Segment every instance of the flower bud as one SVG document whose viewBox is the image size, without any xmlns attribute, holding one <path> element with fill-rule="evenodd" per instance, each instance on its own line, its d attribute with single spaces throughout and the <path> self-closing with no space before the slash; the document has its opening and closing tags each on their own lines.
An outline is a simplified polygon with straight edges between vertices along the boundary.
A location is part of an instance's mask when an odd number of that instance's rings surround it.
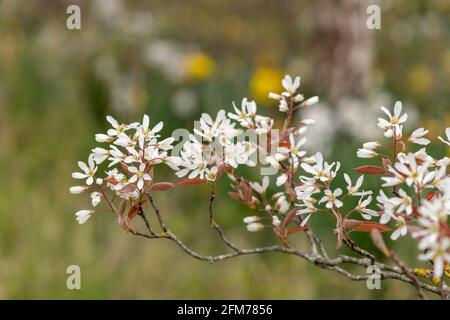
<svg viewBox="0 0 450 320">
<path fill-rule="evenodd" d="M 72 194 L 80 194 L 88 190 L 90 188 L 86 186 L 74 186 L 70 188 L 69 191 Z"/>
</svg>

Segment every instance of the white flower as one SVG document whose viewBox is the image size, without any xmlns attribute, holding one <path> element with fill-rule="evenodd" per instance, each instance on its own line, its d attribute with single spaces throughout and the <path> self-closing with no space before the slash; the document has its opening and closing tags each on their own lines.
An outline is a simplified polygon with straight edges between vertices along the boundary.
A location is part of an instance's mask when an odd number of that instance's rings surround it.
<svg viewBox="0 0 450 320">
<path fill-rule="evenodd" d="M 363 192 L 359 192 L 359 188 L 360 189 L 362 185 L 364 180 L 364 176 L 362 175 L 358 178 L 354 186 L 352 186 L 352 182 L 348 174 L 346 173 L 344 173 L 344 178 L 347 184 L 347 186 L 348 194 L 354 196 L 361 196 L 364 194 L 368 194 L 370 193 Z"/>
<path fill-rule="evenodd" d="M 108 122 L 112 125 L 113 128 L 108 130 L 108 133 L 107 131 L 108 136 L 113 137 L 125 132 L 130 129 L 135 128 L 137 127 L 137 123 L 129 124 L 131 125 L 120 124 L 111 116 L 107 116 L 106 118 Z"/>
<path fill-rule="evenodd" d="M 380 147 L 381 145 L 382 144 L 376 141 L 372 141 L 374 142 L 367 142 L 363 144 L 363 148 L 367 150 L 374 150 Z"/>
<path fill-rule="evenodd" d="M 425 128 L 419 128 L 414 131 L 408 139 L 410 142 L 421 145 L 428 145 L 430 142 L 430 140 L 423 137 L 430 131 L 423 129 Z"/>
<path fill-rule="evenodd" d="M 94 213 L 94 211 L 92 210 L 80 210 L 75 214 L 76 216 L 76 220 L 77 220 L 79 224 L 84 224 Z"/>
<path fill-rule="evenodd" d="M 290 134 L 289 138 L 290 144 L 289 151 L 290 153 L 293 158 L 295 157 L 299 158 L 304 156 L 306 153 L 306 151 L 300 151 L 300 147 L 304 145 L 306 141 L 306 138 L 302 138 L 295 142 L 295 139 L 293 134 Z"/>
<path fill-rule="evenodd" d="M 114 141 L 114 137 L 108 136 L 110 135 L 102 134 L 96 134 L 95 137 L 96 141 L 100 143 L 104 143 L 109 142 L 107 143 Z"/>
<path fill-rule="evenodd" d="M 157 124 L 151 129 L 149 129 L 149 117 L 148 115 L 144 115 L 142 125 L 138 128 L 136 133 L 141 149 L 143 149 L 145 141 L 149 140 L 152 138 L 156 137 L 156 133 L 157 133 L 161 131 L 163 127 L 163 122 L 160 122 Z"/>
<path fill-rule="evenodd" d="M 77 172 L 72 173 L 72 177 L 75 179 L 86 179 L 86 184 L 88 185 L 92 185 L 94 181 L 94 177 L 96 172 L 98 168 L 95 165 L 94 160 L 92 154 L 88 159 L 88 165 L 81 161 L 78 161 L 78 164 L 79 168 L 85 173 L 81 173 Z"/>
<path fill-rule="evenodd" d="M 278 212 L 283 213 L 287 212 L 289 209 L 289 203 L 286 199 L 286 197 L 285 195 L 281 195 L 277 200 L 274 207 Z"/>
<path fill-rule="evenodd" d="M 262 180 L 262 184 L 260 184 L 257 182 L 250 182 L 250 186 L 258 193 L 260 194 L 264 194 L 266 191 L 269 185 L 270 180 L 269 176 L 264 176 Z"/>
<path fill-rule="evenodd" d="M 445 130 L 447 139 L 448 140 L 444 140 L 441 136 L 438 137 L 440 141 L 441 140 L 444 143 L 450 146 L 450 128 L 446 128 L 446 132 Z"/>
<path fill-rule="evenodd" d="M 432 260 L 434 267 L 434 276 L 438 278 L 442 277 L 444 271 L 444 267 L 446 263 L 450 263 L 450 255 L 449 251 L 450 245 L 450 239 L 444 237 L 437 241 L 434 246 L 430 248 L 426 253 L 419 255 L 419 259 L 426 261 Z"/>
<path fill-rule="evenodd" d="M 92 192 L 90 196 L 91 196 L 92 203 L 93 207 L 95 207 L 100 203 L 102 198 L 102 194 L 98 192 Z"/>
<path fill-rule="evenodd" d="M 143 162 L 142 164 L 140 164 L 139 168 L 137 168 L 133 166 L 129 166 L 128 169 L 129 172 L 134 174 L 129 180 L 130 183 L 136 183 L 137 181 L 137 185 L 138 189 L 142 189 L 144 186 L 145 181 L 150 181 L 151 179 L 150 175 L 145 172 L 146 166 Z"/>
<path fill-rule="evenodd" d="M 271 129 L 274 123 L 274 120 L 271 118 L 258 115 L 256 115 L 255 118 L 255 122 L 256 128 L 255 133 L 258 134 L 263 134 L 268 133 Z"/>
<path fill-rule="evenodd" d="M 110 151 L 103 148 L 97 147 L 96 148 L 92 150 L 92 156 L 94 160 L 97 164 L 100 164 L 104 162 L 110 155 Z"/>
<path fill-rule="evenodd" d="M 244 224 L 245 223 L 248 224 L 260 221 L 262 219 L 258 216 L 248 216 L 243 219 Z"/>
<path fill-rule="evenodd" d="M 315 179 L 319 180 L 323 182 L 329 181 L 336 176 L 336 174 L 340 167 L 340 162 L 329 164 L 323 161 L 323 156 L 321 153 L 317 153 L 313 158 L 315 164 L 311 165 L 305 162 L 304 161 L 301 165 L 304 171 L 313 175 Z M 336 166 L 335 170 L 332 169 Z"/>
<path fill-rule="evenodd" d="M 394 197 L 390 199 L 391 203 L 392 203 L 396 206 L 398 206 L 396 210 L 397 215 L 398 214 L 404 212 L 408 215 L 412 215 L 411 214 L 413 210 L 412 205 L 412 200 L 410 196 L 402 189 L 398 189 L 398 193 L 400 197 Z"/>
<path fill-rule="evenodd" d="M 284 88 L 287 91 L 283 92 L 283 95 L 288 96 L 294 95 L 300 86 L 300 77 L 298 76 L 293 80 L 291 76 L 289 75 L 285 75 L 285 76 L 282 80 L 282 84 Z"/>
<path fill-rule="evenodd" d="M 408 117 L 406 113 L 401 116 L 402 108 L 402 104 L 400 101 L 396 101 L 394 108 L 394 114 L 392 114 L 386 107 L 382 106 L 381 109 L 389 118 L 389 121 L 378 117 L 378 127 L 385 130 L 385 137 L 393 137 L 395 132 L 396 137 L 401 137 L 402 128 L 403 127 L 399 125 L 406 122 Z"/>
<path fill-rule="evenodd" d="M 381 215 L 380 222 L 381 224 L 385 224 L 389 222 L 393 216 L 394 206 L 394 205 L 386 195 L 383 190 L 380 190 L 380 194 L 377 197 L 377 201 L 380 207 L 382 208 L 383 212 L 382 217 Z"/>
<path fill-rule="evenodd" d="M 287 180 L 288 176 L 285 174 L 283 174 L 278 177 L 277 177 L 276 181 L 276 185 L 279 186 L 284 185 Z"/>
<path fill-rule="evenodd" d="M 90 188 L 87 186 L 74 186 L 70 188 L 69 191 L 72 194 L 80 194 L 88 190 Z"/>
<path fill-rule="evenodd" d="M 217 178 L 218 168 L 215 166 L 210 169 L 206 168 L 205 171 L 205 176 L 208 181 L 212 181 L 212 182 L 216 180 Z"/>
<path fill-rule="evenodd" d="M 357 157 L 360 158 L 373 158 L 379 155 L 378 154 L 378 153 L 370 149 L 363 148 L 359 148 L 357 152 Z"/>
<path fill-rule="evenodd" d="M 396 222 L 397 228 L 391 235 L 391 239 L 395 241 L 396 240 L 401 236 L 405 236 L 407 233 L 407 226 L 404 218 L 400 216 L 401 217 L 396 218 Z"/>
<path fill-rule="evenodd" d="M 233 102 L 233 107 L 235 111 L 235 114 L 230 112 L 229 114 L 228 112 L 228 117 L 230 118 L 238 121 L 242 127 L 248 127 L 253 124 L 253 120 L 256 115 L 256 111 L 257 107 L 255 102 L 253 101 L 247 101 L 247 98 L 242 99 L 241 107 L 240 111 Z"/>
<path fill-rule="evenodd" d="M 367 220 L 371 220 L 372 217 L 374 217 L 378 216 L 377 212 L 375 210 L 369 209 L 366 207 L 371 204 L 372 200 L 372 196 L 369 196 L 367 199 L 363 200 L 364 197 L 362 196 L 359 201 L 357 206 L 355 208 L 356 211 L 360 213 L 363 218 Z"/>
<path fill-rule="evenodd" d="M 264 229 L 264 225 L 258 222 L 253 222 L 255 223 L 250 223 L 246 226 L 248 231 L 251 232 L 256 232 L 261 230 Z"/>
<path fill-rule="evenodd" d="M 280 219 L 276 216 L 274 216 L 276 215 L 272 216 L 272 225 L 277 226 L 279 226 L 281 223 Z"/>
<path fill-rule="evenodd" d="M 324 191 L 325 196 L 319 201 L 319 204 L 326 202 L 326 208 L 330 209 L 334 207 L 339 208 L 343 206 L 342 200 L 341 202 L 338 198 L 338 197 L 342 195 L 343 191 L 339 188 L 338 188 L 333 191 L 332 191 L 328 189 Z"/>
<path fill-rule="evenodd" d="M 405 162 L 398 162 L 395 164 L 395 168 L 398 172 L 404 176 L 405 183 L 409 186 L 413 186 L 411 185 L 416 184 L 422 187 L 431 182 L 434 176 L 434 173 L 429 173 L 427 170 L 430 163 L 425 162 L 418 166 L 416 160 L 414 153 L 408 153 L 407 157 Z"/>
</svg>

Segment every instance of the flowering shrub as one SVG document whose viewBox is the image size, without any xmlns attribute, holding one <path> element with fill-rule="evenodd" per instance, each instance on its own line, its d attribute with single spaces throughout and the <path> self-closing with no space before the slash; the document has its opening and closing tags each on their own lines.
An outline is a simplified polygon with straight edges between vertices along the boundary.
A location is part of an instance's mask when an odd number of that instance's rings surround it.
<svg viewBox="0 0 450 320">
<path fill-rule="evenodd" d="M 428 146 L 427 131 L 421 127 L 408 136 L 403 136 L 403 126 L 407 119 L 407 114 L 402 114 L 402 103 L 397 101 L 392 114 L 386 107 L 381 107 L 387 118 L 378 118 L 378 127 L 384 132 L 387 142 L 367 142 L 356 152 L 359 158 L 379 158 L 379 165 L 367 165 L 353 169 L 361 176 L 352 178 L 349 173 L 342 173 L 347 185 L 345 190 L 335 186 L 335 179 L 339 173 L 341 163 L 325 161 L 320 152 L 309 156 L 303 147 L 306 141 L 305 133 L 314 122 L 310 119 L 297 119 L 296 110 L 309 107 L 318 101 L 317 97 L 306 99 L 299 93 L 300 77 L 292 78 L 286 75 L 282 82 L 284 92 L 270 93 L 268 98 L 278 100 L 279 109 L 284 115 L 284 122 L 280 128 L 274 128 L 274 119 L 258 114 L 256 102 L 244 98 L 239 107 L 234 104 L 232 112 L 219 111 L 215 117 L 203 114 L 192 133 L 183 136 L 183 140 L 175 146 L 175 137 L 161 138 L 162 122 L 150 127 L 150 118 L 145 114 L 141 123 L 121 124 L 108 115 L 107 120 L 113 127 L 104 134 L 96 134 L 96 141 L 109 146 L 94 148 L 86 163 L 80 161 L 78 165 L 82 172 L 72 173 L 73 178 L 84 181 L 85 185 L 70 187 L 70 192 L 76 194 L 89 192 L 94 209 L 77 211 L 76 218 L 80 225 L 95 215 L 97 206 L 104 201 L 110 212 L 116 215 L 118 225 L 130 234 L 151 239 L 166 238 L 176 243 L 187 253 L 197 259 L 215 262 L 242 255 L 269 252 L 283 252 L 301 257 L 325 269 L 332 270 L 355 280 L 368 280 L 368 275 L 356 275 L 341 267 L 346 263 L 364 267 L 377 266 L 383 278 L 393 278 L 415 286 L 421 297 L 425 298 L 424 290 L 449 298 L 450 292 L 445 280 L 450 274 L 450 230 L 447 222 L 450 211 L 450 178 L 448 172 L 449 158 L 436 159 L 429 155 L 425 147 L 415 152 L 412 145 Z M 180 185 L 211 184 L 209 211 L 210 224 L 231 251 L 218 256 L 204 256 L 191 249 L 166 226 L 162 215 L 152 196 L 154 191 L 165 191 Z M 280 245 L 247 249 L 237 248 L 214 219 L 215 182 L 224 176 L 231 181 L 230 197 L 255 211 L 255 215 L 242 218 L 248 232 L 273 231 L 280 240 Z M 340 254 L 331 258 L 322 242 L 307 223 L 312 219 L 320 219 L 322 214 L 330 214 L 336 219 L 336 248 L 346 245 L 357 257 Z M 384 242 L 381 233 L 389 233 L 392 240 L 408 235 L 418 242 L 419 259 L 430 262 L 432 269 L 409 268 Z M 393 264 L 382 263 L 375 255 L 360 247 L 349 236 L 354 232 L 369 232 L 374 243 Z M 179 179 L 175 182 L 155 181 L 154 172 L 160 164 L 171 168 Z M 260 167 L 262 177 L 261 181 L 252 181 L 236 173 L 239 166 Z M 291 248 L 288 237 L 298 233 L 305 233 L 310 245 L 309 251 Z M 381 190 L 367 190 L 363 189 L 364 175 L 381 175 Z M 160 231 L 150 225 L 144 210 L 147 205 L 151 206 L 159 224 Z M 138 215 L 144 223 L 147 232 L 138 231 L 131 222 Z M 446 128 L 446 139 L 439 137 L 441 141 L 450 146 L 450 128 Z M 356 206 L 344 205 L 347 199 L 357 197 Z M 274 185 L 275 194 L 268 191 L 271 181 Z"/>
</svg>

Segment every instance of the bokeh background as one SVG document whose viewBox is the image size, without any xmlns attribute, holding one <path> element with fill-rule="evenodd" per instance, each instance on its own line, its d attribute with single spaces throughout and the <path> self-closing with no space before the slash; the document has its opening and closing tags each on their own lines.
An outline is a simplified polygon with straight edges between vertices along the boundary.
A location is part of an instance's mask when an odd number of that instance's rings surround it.
<svg viewBox="0 0 450 320">
<path fill-rule="evenodd" d="M 342 276 L 318 269 L 296 258 L 278 254 L 244 257 L 212 265 L 192 259 L 169 242 L 138 239 L 121 232 L 112 216 L 99 215 L 80 227 L 75 221 L 74 212 L 89 206 L 89 199 L 68 194 L 77 160 L 84 160 L 95 143 L 93 135 L 106 129 L 105 115 L 110 114 L 125 122 L 139 120 L 144 112 L 150 113 L 151 122 L 165 121 L 164 135 L 179 127 L 190 128 L 203 111 L 213 113 L 247 97 L 256 100 L 261 113 L 280 118 L 277 108 L 266 97 L 267 91 L 278 91 L 283 74 L 301 75 L 303 92 L 306 96 L 319 95 L 322 102 L 302 115 L 316 119 L 308 148 L 312 152 L 322 150 L 328 158 L 342 161 L 344 171 L 363 163 L 354 156 L 360 141 L 377 138 L 376 117 L 380 105 L 392 106 L 395 100 L 402 100 L 415 125 L 425 125 L 436 138 L 450 122 L 450 0 L 339 1 L 199 0 L 122 1 L 116 0 L 68 1 L 39 0 L 29 1 L 0 0 L 0 298 L 88 298 L 139 298 L 200 298 L 349 299 L 412 298 L 416 293 L 405 284 L 384 280 L 382 290 L 368 290 L 364 283 L 351 282 Z M 208 189 L 204 187 L 187 187 L 155 195 L 168 224 L 185 241 L 203 254 L 226 251 L 209 225 L 206 212 Z M 232 239 L 243 247 L 276 243 L 277 239 L 268 231 L 249 235 L 241 221 L 250 212 L 226 196 L 227 184 L 225 180 L 220 187 L 216 206 L 217 218 Z M 312 221 L 313 228 L 324 238 L 329 249 L 334 248 L 333 219 L 323 216 Z M 82 273 L 82 290 L 69 291 L 66 287 L 66 267 L 73 264 L 80 265 Z M 367 30 L 366 25 L 366 7 L 376 3 L 381 7 L 382 26 L 380 30 Z M 71 3 L 81 6 L 82 30 L 67 30 L 66 9 Z M 392 245 L 408 263 L 414 261 L 417 253 L 414 243 L 405 238 Z M 367 249 L 372 247 L 366 234 L 355 236 Z M 174 176 L 162 171 L 160 179 L 174 180 Z M 441 156 L 447 151 L 443 146 L 432 149 Z M 304 239 L 299 234 L 293 242 L 302 247 Z"/>
</svg>

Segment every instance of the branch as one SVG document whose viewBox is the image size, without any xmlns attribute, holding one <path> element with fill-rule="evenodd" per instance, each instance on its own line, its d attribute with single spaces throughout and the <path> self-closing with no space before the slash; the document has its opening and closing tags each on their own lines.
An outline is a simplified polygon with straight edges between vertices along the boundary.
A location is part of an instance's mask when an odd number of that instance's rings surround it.
<svg viewBox="0 0 450 320">
<path fill-rule="evenodd" d="M 340 266 L 346 264 L 355 265 L 366 268 L 373 265 L 379 266 L 381 279 L 393 279 L 408 283 L 420 290 L 425 290 L 446 297 L 450 295 L 450 291 L 442 286 L 434 286 L 420 281 L 416 276 L 415 280 L 410 274 L 411 270 L 404 266 L 392 266 L 375 261 L 375 257 L 369 253 L 369 257 L 359 258 L 343 255 L 331 259 L 326 255 L 307 254 L 304 250 L 277 245 L 254 248 L 246 248 L 240 249 L 233 245 L 228 247 L 233 248 L 233 252 L 216 255 L 203 255 L 195 251 L 179 239 L 166 227 L 161 216 L 160 211 L 149 192 L 147 196 L 149 199 L 155 214 L 164 232 L 160 234 L 151 233 L 149 229 L 149 234 L 142 233 L 134 230 L 129 230 L 133 235 L 151 239 L 167 239 L 175 243 L 186 253 L 195 259 L 212 263 L 218 262 L 241 256 L 277 252 L 296 256 L 316 265 L 323 269 L 333 271 L 343 275 L 353 281 L 364 281 L 372 278 L 372 275 L 361 275 L 353 274 Z M 324 248 L 319 239 L 312 233 L 310 233 L 311 239 L 325 252 Z M 212 205 L 214 198 L 214 193 L 213 191 L 210 200 L 210 218 L 213 218 L 212 209 Z M 221 236 L 222 240 L 227 239 L 224 235 L 223 231 L 218 225 L 215 228 Z M 364 249 L 356 249 L 361 255 L 366 255 Z M 359 248 L 354 246 L 352 248 Z"/>
</svg>

